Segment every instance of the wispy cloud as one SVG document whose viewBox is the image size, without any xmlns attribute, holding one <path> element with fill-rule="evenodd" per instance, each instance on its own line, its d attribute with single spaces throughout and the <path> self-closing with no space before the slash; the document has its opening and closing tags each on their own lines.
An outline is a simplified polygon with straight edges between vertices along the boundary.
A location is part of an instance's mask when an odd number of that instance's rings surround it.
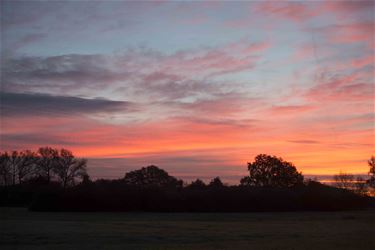
<svg viewBox="0 0 375 250">
<path fill-rule="evenodd" d="M 135 111 L 135 108 L 133 104 L 129 102 L 119 101 L 114 101 L 103 99 L 91 99 L 68 96 L 56 96 L 43 94 L 29 93 L 20 93 L 0 92 L 1 102 L 0 100 L 1 108 L 1 114 L 3 117 L 20 116 L 32 116 L 30 117 L 39 116 L 56 116 L 63 115 L 67 116 L 82 115 L 87 115 L 101 113 L 122 112 L 122 113 Z"/>
<path fill-rule="evenodd" d="M 143 48 L 135 49 L 129 49 L 118 55 L 84 55 L 76 54 L 47 57 L 36 57 L 26 56 L 8 59 L 4 61 L 3 70 L 3 90 L 16 92 L 23 91 L 54 93 L 56 91 L 62 91 L 69 93 L 94 92 L 104 88 L 136 95 L 145 94 L 155 98 L 160 98 L 164 96 L 174 99 L 197 95 L 204 93 L 220 92 L 217 84 L 212 86 L 212 81 L 206 78 L 232 73 L 253 70 L 260 57 L 256 54 L 267 49 L 270 45 L 266 43 L 261 44 L 242 41 L 239 43 L 232 43 L 221 47 L 183 51 L 179 51 L 171 55 L 166 55 L 158 51 Z"/>
</svg>

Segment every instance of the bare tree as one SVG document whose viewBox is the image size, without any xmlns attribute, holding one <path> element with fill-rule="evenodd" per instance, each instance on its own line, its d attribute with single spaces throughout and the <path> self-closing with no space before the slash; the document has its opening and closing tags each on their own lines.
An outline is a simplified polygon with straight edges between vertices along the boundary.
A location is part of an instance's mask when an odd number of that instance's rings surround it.
<svg viewBox="0 0 375 250">
<path fill-rule="evenodd" d="M 86 178 L 87 174 L 86 166 L 88 161 L 85 159 L 79 159 L 75 158 L 75 157 L 71 151 L 65 149 L 61 149 L 57 158 L 56 164 L 53 169 L 54 172 L 61 182 L 64 188 L 70 185 L 74 185 L 77 178 L 82 179 Z"/>
<path fill-rule="evenodd" d="M 19 153 L 19 159 L 17 167 L 18 181 L 21 185 L 22 182 L 33 174 L 34 174 L 37 161 L 37 157 L 36 153 L 29 150 L 24 150 Z"/>
<path fill-rule="evenodd" d="M 9 185 L 11 179 L 11 175 L 10 158 L 8 152 L 1 152 L 0 155 L 0 184 L 5 185 Z"/>
<path fill-rule="evenodd" d="M 12 151 L 10 155 L 9 154 L 9 159 L 10 171 L 11 175 L 12 185 L 15 185 L 17 180 L 18 171 L 18 167 L 20 163 L 21 159 L 20 154 L 18 151 Z"/>
<path fill-rule="evenodd" d="M 346 189 L 353 189 L 353 184 L 355 183 L 355 179 L 354 175 L 342 172 L 338 173 L 340 174 L 334 175 L 335 186 L 339 188 Z"/>
<path fill-rule="evenodd" d="M 357 177 L 355 182 L 354 185 L 354 190 L 357 194 L 362 195 L 366 195 L 367 193 L 367 184 L 365 179 L 361 177 Z"/>
<path fill-rule="evenodd" d="M 54 167 L 55 167 L 58 155 L 58 150 L 50 147 L 42 147 L 38 149 L 38 170 L 39 174 L 45 178 L 49 183 L 52 177 Z"/>
</svg>

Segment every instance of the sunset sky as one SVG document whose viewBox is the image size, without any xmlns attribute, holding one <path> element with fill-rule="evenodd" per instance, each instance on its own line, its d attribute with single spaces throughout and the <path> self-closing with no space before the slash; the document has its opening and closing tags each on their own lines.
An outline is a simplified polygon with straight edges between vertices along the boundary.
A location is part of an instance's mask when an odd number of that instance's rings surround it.
<svg viewBox="0 0 375 250">
<path fill-rule="evenodd" d="M 368 170 L 367 161 L 374 152 L 374 2 L 331 1 L 327 2 L 177 2 L 70 1 L 1 1 L 1 115 L 0 150 L 36 149 L 40 146 L 66 147 L 78 156 L 89 158 L 89 172 L 93 178 L 121 178 L 127 171 L 153 164 L 165 169 L 171 174 L 185 179 L 221 176 L 225 180 L 237 180 L 247 173 L 246 163 L 260 153 L 276 155 L 294 163 L 305 175 L 331 175 L 342 171 L 365 175 Z"/>
</svg>

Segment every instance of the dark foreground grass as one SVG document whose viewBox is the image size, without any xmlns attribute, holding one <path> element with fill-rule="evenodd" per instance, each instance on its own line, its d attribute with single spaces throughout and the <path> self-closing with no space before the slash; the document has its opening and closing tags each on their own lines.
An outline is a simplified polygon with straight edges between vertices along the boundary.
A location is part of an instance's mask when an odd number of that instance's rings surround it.
<svg viewBox="0 0 375 250">
<path fill-rule="evenodd" d="M 214 213 L 203 214 L 181 213 L 80 213 L 58 213 L 30 212 L 25 209 L 15 208 L 0 208 L 0 249 L 130 249 L 375 249 L 375 211 L 335 212 L 306 212 L 224 214 Z"/>
</svg>

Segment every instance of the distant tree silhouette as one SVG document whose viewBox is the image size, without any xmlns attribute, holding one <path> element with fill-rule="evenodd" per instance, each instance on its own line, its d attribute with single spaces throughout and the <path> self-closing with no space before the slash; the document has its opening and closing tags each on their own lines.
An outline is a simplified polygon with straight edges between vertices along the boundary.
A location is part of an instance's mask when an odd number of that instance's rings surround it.
<svg viewBox="0 0 375 250">
<path fill-rule="evenodd" d="M 86 168 L 87 159 L 77 159 L 70 150 L 63 149 L 59 150 L 51 147 L 40 147 L 37 152 L 35 152 L 29 150 L 5 152 L 0 152 L 0 185 L 12 185 L 21 184 L 27 180 L 28 182 L 49 183 L 52 177 L 57 178 L 63 187 L 74 185 L 77 179 L 82 179 L 89 180 Z"/>
<path fill-rule="evenodd" d="M 140 168 L 142 169 L 132 171 L 127 173 L 124 178 L 125 183 L 129 185 L 144 187 L 170 187 L 177 188 L 182 187 L 183 181 L 169 175 L 165 170 L 161 169 L 153 165 L 149 165 L 151 166 Z"/>
<path fill-rule="evenodd" d="M 28 151 L 0 153 L 0 183 L 7 186 L 0 187 L 0 206 L 28 206 L 31 211 L 138 211 L 161 212 L 248 212 L 257 211 L 340 210 L 365 208 L 371 206 L 371 200 L 362 192 L 360 187 L 352 192 L 325 185 L 312 180 L 302 184 L 303 177 L 291 164 L 273 156 L 261 155 L 257 157 L 253 163 L 249 163 L 251 175 L 243 179 L 242 184 L 253 185 L 249 187 L 223 185 L 219 177 L 212 179 L 208 185 L 198 179 L 184 188 L 182 181 L 170 175 L 165 171 L 155 166 L 150 166 L 127 173 L 124 178 L 112 180 L 102 180 L 91 181 L 86 171 L 86 160 L 76 158 L 70 150 L 46 148 L 47 153 L 38 154 Z M 45 168 L 41 168 L 39 164 L 41 156 L 51 160 L 50 178 L 51 182 L 47 183 Z M 265 168 L 265 174 L 259 182 L 253 168 Z M 17 181 L 12 177 L 12 162 L 15 162 Z M 81 185 L 77 185 L 76 179 L 82 179 Z M 33 166 L 33 159 L 36 155 L 38 159 Z M 264 176 L 268 176 L 271 180 L 264 180 Z M 11 187 L 14 179 L 17 183 Z M 295 188 L 282 188 L 295 186 Z M 365 183 L 362 179 L 361 184 Z"/>
<path fill-rule="evenodd" d="M 0 155 L 0 184 L 4 185 L 8 185 L 10 184 L 11 176 L 11 172 L 10 157 L 8 153 L 9 152 L 1 152 Z"/>
<path fill-rule="evenodd" d="M 354 189 L 355 193 L 359 194 L 360 195 L 366 195 L 367 193 L 367 185 L 366 180 L 361 177 L 357 177 L 355 182 L 354 185 Z"/>
<path fill-rule="evenodd" d="M 212 188 L 220 188 L 224 187 L 224 185 L 219 177 L 215 177 L 215 178 L 211 180 L 208 186 Z"/>
<path fill-rule="evenodd" d="M 199 179 L 197 179 L 194 181 L 189 185 L 188 184 L 188 188 L 194 189 L 198 189 L 198 190 L 206 188 L 206 184 L 201 180 Z"/>
<path fill-rule="evenodd" d="M 9 185 L 10 184 L 15 185 L 18 183 L 22 183 L 25 179 L 30 178 L 33 173 L 34 173 L 36 160 L 36 154 L 28 150 L 23 151 L 13 151 L 9 153 L 7 152 L 2 152 L 0 155 L 0 182 L 5 185 Z"/>
<path fill-rule="evenodd" d="M 348 173 L 340 172 L 339 174 L 335 175 L 334 176 L 334 181 L 335 181 L 334 185 L 339 188 L 346 189 L 353 189 L 354 187 L 355 179 L 354 175 Z"/>
<path fill-rule="evenodd" d="M 62 149 L 58 153 L 58 157 L 56 157 L 53 169 L 53 171 L 56 175 L 64 188 L 70 185 L 74 185 L 77 178 L 82 179 L 87 177 L 87 172 L 86 168 L 87 160 L 85 159 L 77 159 L 70 150 Z"/>
<path fill-rule="evenodd" d="M 285 161 L 281 158 L 264 154 L 260 154 L 255 157 L 255 161 L 252 163 L 248 163 L 249 176 L 245 177 L 241 179 L 241 185 L 247 186 L 268 187 L 274 187 L 278 188 L 287 187 L 291 187 L 299 185 L 303 185 L 303 177 L 301 173 L 297 172 L 296 167 L 292 163 Z"/>
<path fill-rule="evenodd" d="M 83 174 L 82 178 L 82 182 L 80 182 L 84 185 L 87 185 L 92 183 L 92 181 L 90 177 L 86 172 L 85 174 Z"/>
<path fill-rule="evenodd" d="M 370 178 L 367 182 L 371 188 L 372 187 L 375 188 L 375 158 L 374 156 L 370 156 L 372 157 L 368 160 L 368 164 L 370 168 L 369 172 Z"/>
<path fill-rule="evenodd" d="M 14 185 L 16 184 L 17 176 L 17 167 L 19 163 L 20 159 L 18 151 L 12 151 L 9 155 L 8 162 L 9 160 L 10 171 L 12 183 L 12 185 Z"/>
<path fill-rule="evenodd" d="M 35 173 L 37 169 L 36 166 L 38 160 L 37 155 L 37 154 L 29 150 L 24 150 L 19 153 L 19 159 L 17 169 L 18 179 L 18 183 L 22 183 L 25 179 L 28 179 L 32 177 Z"/>
<path fill-rule="evenodd" d="M 53 174 L 53 170 L 56 166 L 56 160 L 58 157 L 58 150 L 50 147 L 42 147 L 38 149 L 38 172 L 42 177 L 46 178 L 47 182 L 50 182 L 51 179 Z"/>
</svg>

